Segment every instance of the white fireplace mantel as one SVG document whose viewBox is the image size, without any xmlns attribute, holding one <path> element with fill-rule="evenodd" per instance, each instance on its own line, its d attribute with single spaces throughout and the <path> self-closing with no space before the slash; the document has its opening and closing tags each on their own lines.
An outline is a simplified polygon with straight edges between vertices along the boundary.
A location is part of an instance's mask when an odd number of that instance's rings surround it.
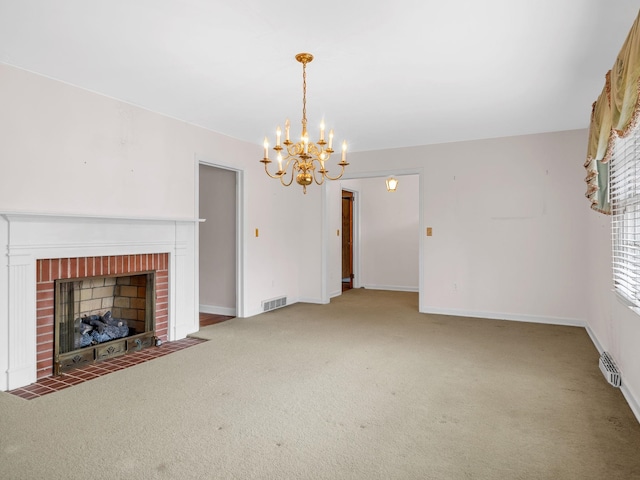
<svg viewBox="0 0 640 480">
<path fill-rule="evenodd" d="M 144 254 L 149 253 L 169 253 L 169 340 L 181 339 L 198 329 L 198 306 L 196 238 L 198 220 L 125 218 L 13 213 L 0 211 L 0 329 L 0 392 L 27 385 L 36 381 L 36 259 Z"/>
</svg>

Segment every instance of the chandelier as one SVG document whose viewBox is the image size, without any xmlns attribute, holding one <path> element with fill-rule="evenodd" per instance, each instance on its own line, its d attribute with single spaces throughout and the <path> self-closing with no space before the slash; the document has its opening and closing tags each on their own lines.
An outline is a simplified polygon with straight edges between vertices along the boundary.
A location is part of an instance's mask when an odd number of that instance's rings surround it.
<svg viewBox="0 0 640 480">
<path fill-rule="evenodd" d="M 302 121 L 302 132 L 300 140 L 294 143 L 290 139 L 290 123 L 288 118 L 285 122 L 284 141 L 280 141 L 283 133 L 279 125 L 276 131 L 276 144 L 273 148 L 276 154 L 279 169 L 272 175 L 267 168 L 271 162 L 269 158 L 269 143 L 266 136 L 264 142 L 264 157 L 260 162 L 264 163 L 265 171 L 270 178 L 279 179 L 284 186 L 290 186 L 295 178 L 296 182 L 303 187 L 303 193 L 306 194 L 306 187 L 313 182 L 321 186 L 326 179 L 331 180 L 336 180 L 342 177 L 345 168 L 348 164 L 346 160 L 346 153 L 347 145 L 345 140 L 342 144 L 342 154 L 341 161 L 337 164 L 341 169 L 339 174 L 334 177 L 329 175 L 326 163 L 333 152 L 333 130 L 329 130 L 328 137 L 328 143 L 325 139 L 325 126 L 323 120 L 320 126 L 319 140 L 315 143 L 309 140 L 309 135 L 307 129 L 306 106 L 306 65 L 314 59 L 310 53 L 299 53 L 295 57 L 298 62 L 302 63 L 303 69 L 303 98 Z"/>
</svg>

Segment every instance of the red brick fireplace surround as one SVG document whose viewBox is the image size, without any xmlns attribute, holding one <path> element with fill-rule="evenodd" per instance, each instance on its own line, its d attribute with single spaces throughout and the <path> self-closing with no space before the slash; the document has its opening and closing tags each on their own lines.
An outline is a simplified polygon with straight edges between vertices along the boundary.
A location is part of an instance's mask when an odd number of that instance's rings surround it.
<svg viewBox="0 0 640 480">
<path fill-rule="evenodd" d="M 146 254 L 50 259 L 40 259 L 36 261 L 37 305 L 37 379 L 48 377 L 53 374 L 54 350 L 54 281 L 58 279 L 66 279 L 140 273 L 141 272 L 156 271 L 155 335 L 163 341 L 167 341 L 168 325 L 168 275 L 169 253 L 157 253 L 155 254 Z"/>
</svg>

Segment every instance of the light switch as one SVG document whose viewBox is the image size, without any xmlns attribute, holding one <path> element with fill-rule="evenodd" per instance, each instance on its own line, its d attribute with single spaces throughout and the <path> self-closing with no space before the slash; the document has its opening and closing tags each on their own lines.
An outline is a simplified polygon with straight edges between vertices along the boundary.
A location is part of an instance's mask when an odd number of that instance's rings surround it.
<svg viewBox="0 0 640 480">
<path fill-rule="evenodd" d="M 337 234 L 338 237 L 340 234 L 340 230 L 338 229 L 336 234 Z"/>
<path fill-rule="evenodd" d="M 427 227 L 426 231 L 426 235 L 428 236 L 432 236 L 432 227 Z"/>
<path fill-rule="evenodd" d="M 255 237 L 259 237 L 259 231 L 257 227 L 255 230 Z"/>
</svg>

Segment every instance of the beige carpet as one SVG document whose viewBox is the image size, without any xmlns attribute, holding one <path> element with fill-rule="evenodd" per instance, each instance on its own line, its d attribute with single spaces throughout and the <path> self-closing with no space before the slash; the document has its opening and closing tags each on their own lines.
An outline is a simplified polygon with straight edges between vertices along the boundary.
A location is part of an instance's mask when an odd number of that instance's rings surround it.
<svg viewBox="0 0 640 480">
<path fill-rule="evenodd" d="M 597 366 L 598 354 L 584 329 L 511 322 L 417 314 L 417 294 L 352 290 L 325 306 L 298 304 L 249 319 L 236 319 L 203 328 L 198 335 L 211 341 L 29 402 L 0 392 L 0 479 L 509 479 L 640 479 L 640 427 L 619 390 L 607 385 Z"/>
</svg>

